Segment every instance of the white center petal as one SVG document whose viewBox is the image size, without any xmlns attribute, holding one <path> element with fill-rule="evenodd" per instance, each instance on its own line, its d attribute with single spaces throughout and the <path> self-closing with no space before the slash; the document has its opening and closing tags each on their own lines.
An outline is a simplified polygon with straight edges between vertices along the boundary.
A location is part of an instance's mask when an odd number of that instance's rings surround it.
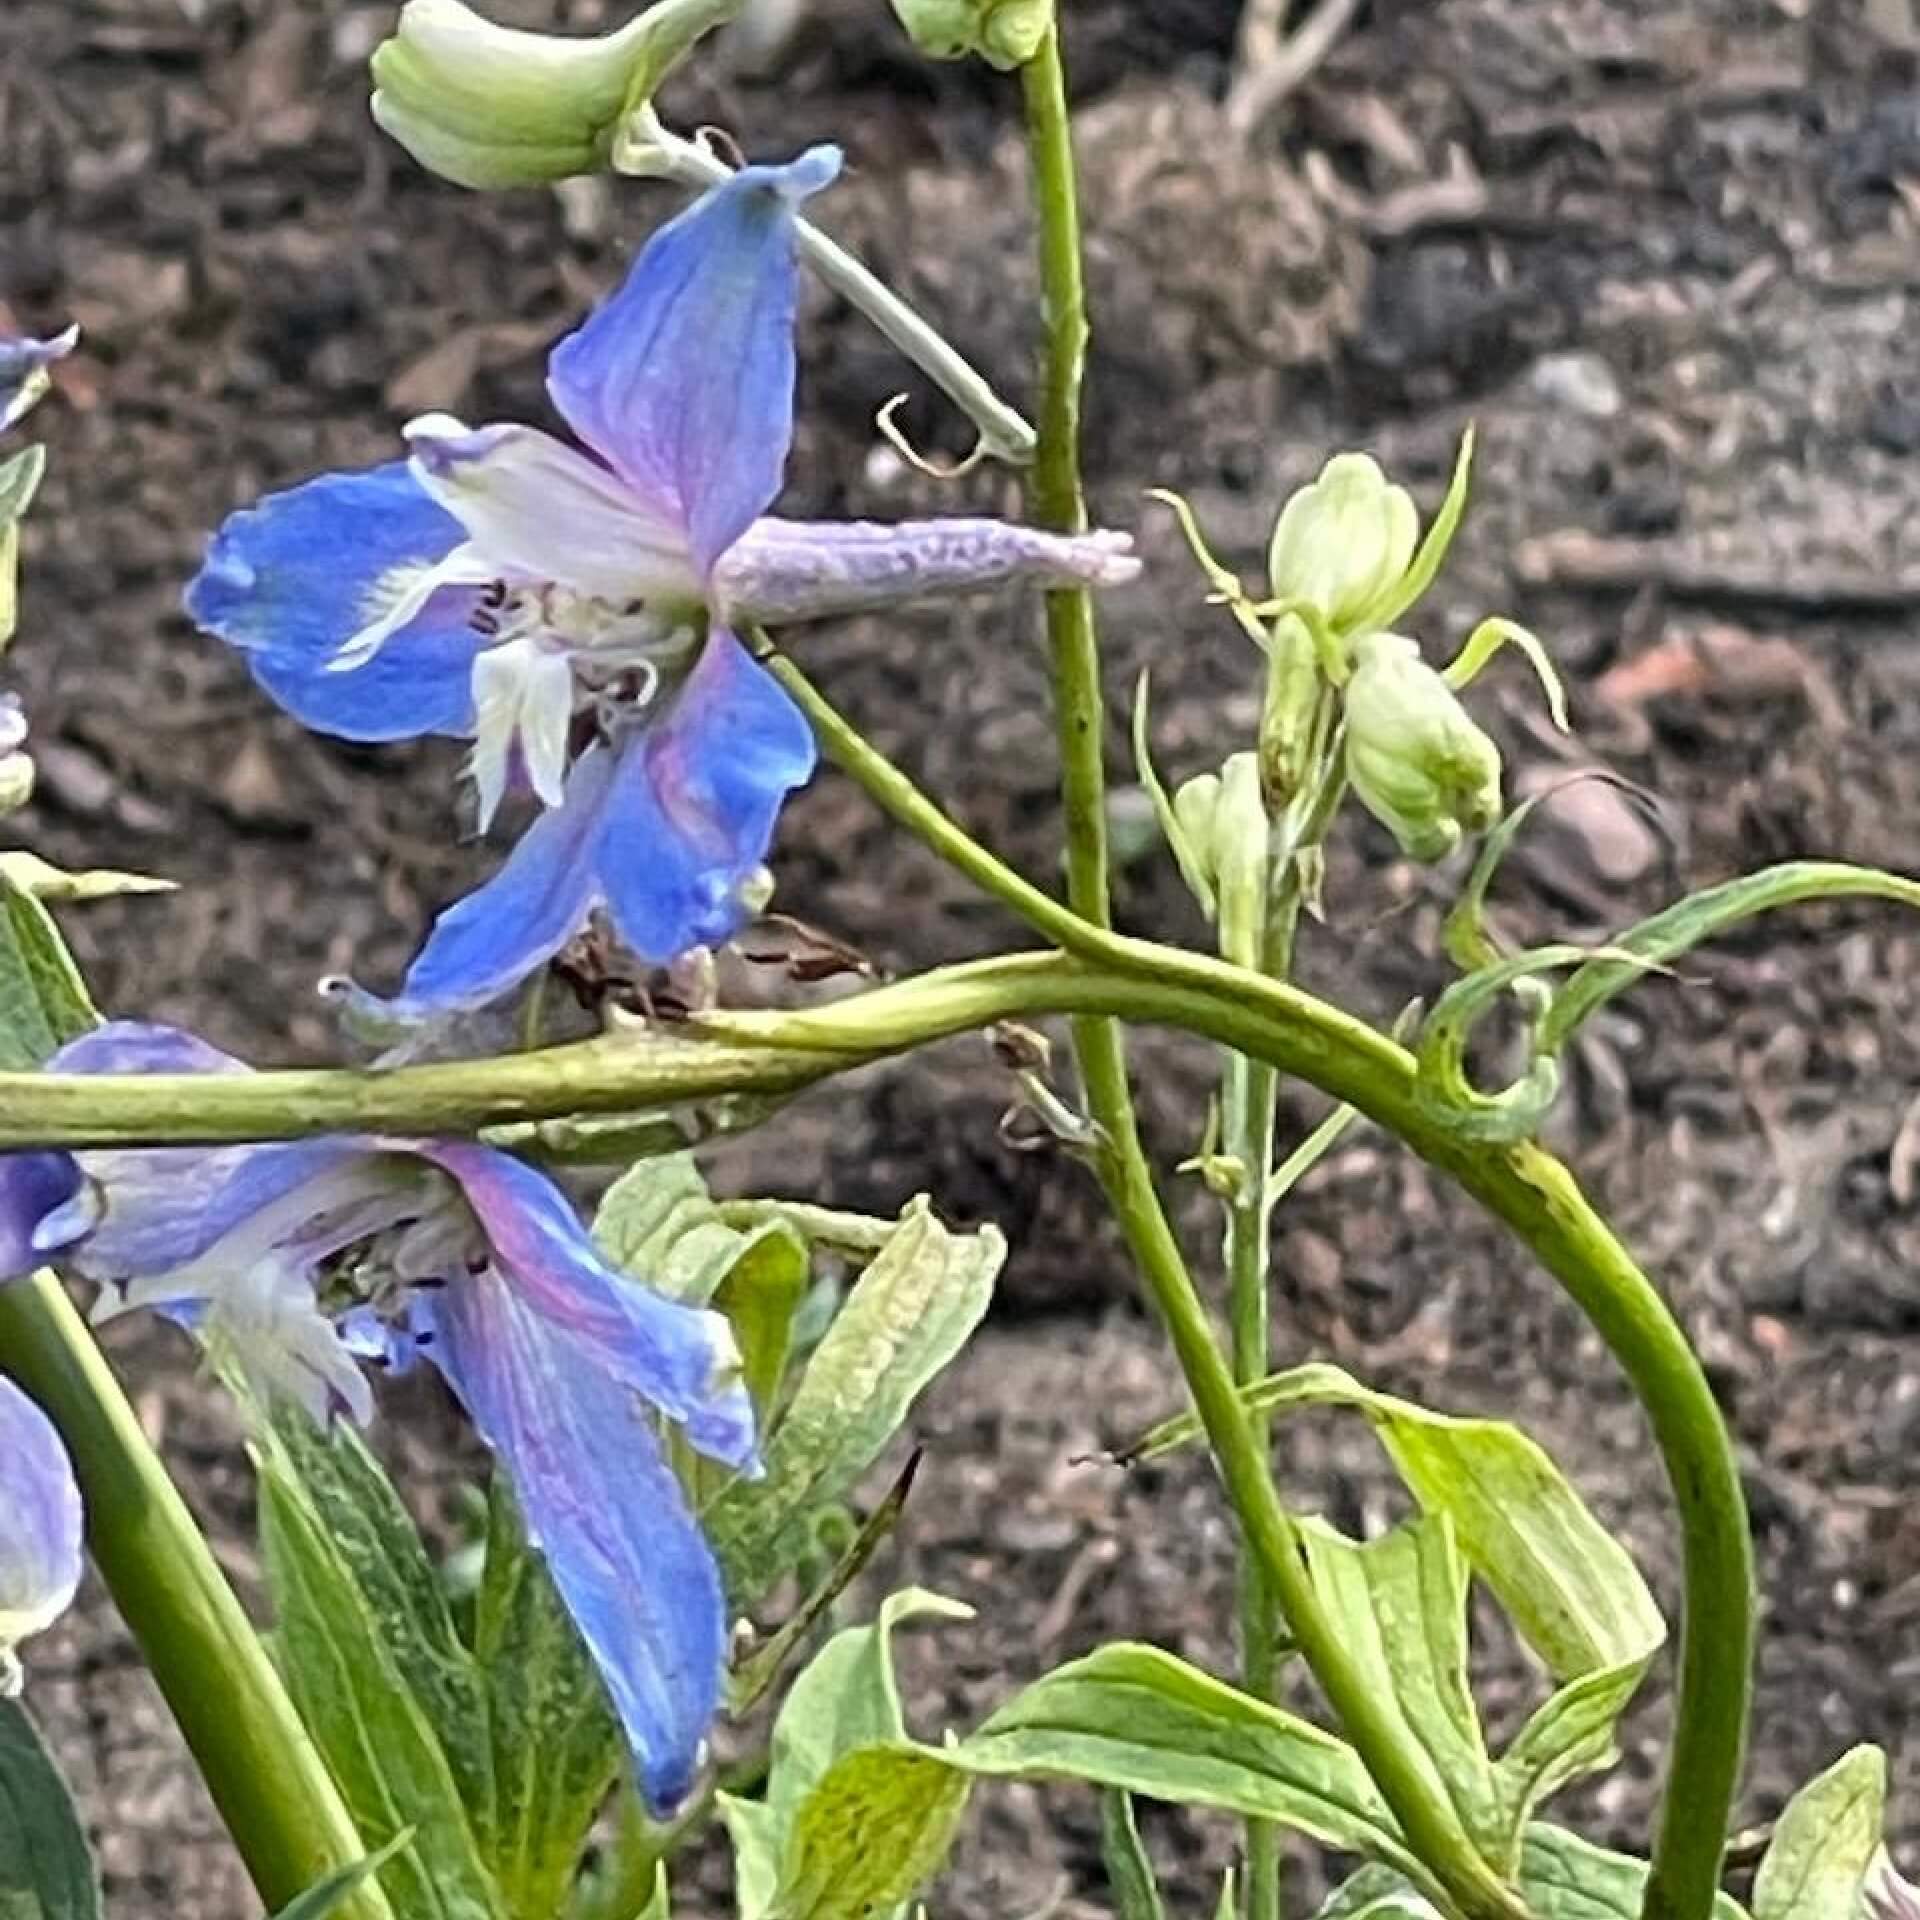
<svg viewBox="0 0 1920 1920">
<path fill-rule="evenodd" d="M 501 569 L 612 600 L 645 599 L 701 604 L 703 591 L 683 534 L 655 513 L 613 473 L 538 429 L 509 424 L 470 429 L 448 415 L 428 415 L 414 420 L 403 430 L 412 451 L 411 471 L 430 495 L 466 527 L 470 544 Z"/>
<path fill-rule="evenodd" d="M 471 674 L 477 729 L 469 767 L 478 788 L 480 826 L 488 826 L 507 790 L 516 739 L 531 786 L 544 804 L 555 807 L 561 802 L 573 698 L 573 673 L 566 653 L 529 636 L 490 649 L 476 656 Z"/>
<path fill-rule="evenodd" d="M 350 671 L 373 657 L 385 642 L 419 615 L 433 594 L 444 587 L 487 584 L 494 579 L 499 569 L 489 564 L 471 543 L 464 543 L 431 566 L 393 568 L 375 580 L 365 600 L 366 623 L 341 645 L 328 664 L 330 671 Z"/>
</svg>

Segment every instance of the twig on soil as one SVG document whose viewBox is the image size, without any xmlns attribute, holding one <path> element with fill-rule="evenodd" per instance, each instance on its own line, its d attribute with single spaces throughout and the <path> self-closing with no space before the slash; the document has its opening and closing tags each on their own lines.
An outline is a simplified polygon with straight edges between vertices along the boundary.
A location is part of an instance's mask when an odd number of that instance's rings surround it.
<svg viewBox="0 0 1920 1920">
<path fill-rule="evenodd" d="M 1670 542 L 1596 536 L 1570 529 L 1525 541 L 1514 556 L 1515 573 L 1524 584 L 1586 591 L 1631 593 L 1651 587 L 1679 600 L 1756 603 L 1816 613 L 1892 613 L 1920 607 L 1920 571 L 1875 576 L 1864 571 L 1830 572 L 1801 568 L 1789 574 L 1763 568 L 1709 561 Z"/>
<path fill-rule="evenodd" d="M 1280 35 L 1288 0 L 1250 0 L 1240 33 L 1237 64 L 1239 70 L 1226 99 L 1227 123 L 1242 140 L 1255 132 L 1263 120 L 1322 63 L 1357 10 L 1360 0 L 1322 0 L 1291 35 Z"/>
</svg>

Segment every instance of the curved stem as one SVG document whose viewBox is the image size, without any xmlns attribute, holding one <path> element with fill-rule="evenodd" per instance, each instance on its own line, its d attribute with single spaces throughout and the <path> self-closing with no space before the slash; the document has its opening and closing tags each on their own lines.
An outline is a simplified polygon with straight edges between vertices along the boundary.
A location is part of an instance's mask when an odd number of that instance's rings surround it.
<svg viewBox="0 0 1920 1920">
<path fill-rule="evenodd" d="M 89 1549 L 178 1722 L 263 1902 L 275 1912 L 329 1873 L 364 1859 L 367 1849 L 266 1653 L 83 1321 L 53 1276 L 46 1274 L 0 1288 L 0 1351 L 5 1367 L 53 1417 L 68 1446 L 86 1503 Z M 391 1909 L 370 1880 L 338 1902 L 340 1920 L 392 1920 Z"/>
</svg>

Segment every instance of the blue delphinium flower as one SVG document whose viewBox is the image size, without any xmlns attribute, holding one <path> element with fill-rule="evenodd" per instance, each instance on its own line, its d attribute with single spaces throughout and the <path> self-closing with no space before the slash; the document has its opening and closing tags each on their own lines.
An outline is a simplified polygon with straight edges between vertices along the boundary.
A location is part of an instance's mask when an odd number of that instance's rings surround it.
<svg viewBox="0 0 1920 1920">
<path fill-rule="evenodd" d="M 50 1420 L 17 1385 L 0 1375 L 0 1698 L 17 1691 L 21 1679 L 13 1651 L 21 1641 L 51 1625 L 71 1602 L 80 1580 L 82 1555 L 82 1503 L 64 1447 Z"/>
<path fill-rule="evenodd" d="M 1015 579 L 1111 585 L 1138 572 L 1125 535 L 1056 536 L 991 520 L 810 524 L 762 517 L 780 487 L 793 427 L 796 205 L 835 176 L 838 150 L 819 146 L 785 167 L 748 167 L 654 234 L 619 289 L 550 355 L 548 392 L 585 451 L 524 425 L 467 426 L 438 414 L 408 424 L 409 461 L 321 478 L 232 516 L 216 537 L 186 602 L 198 623 L 246 652 L 257 680 L 298 719 L 318 729 L 369 742 L 436 732 L 469 737 L 483 826 L 512 786 L 529 787 L 548 808 L 491 881 L 441 917 L 408 975 L 396 1010 L 427 1014 L 477 1006 L 505 992 L 555 953 L 603 905 L 622 940 L 649 962 L 728 937 L 743 921 L 783 797 L 811 774 L 816 754 L 804 717 L 736 639 L 737 630 L 838 614 Z M 597 737 L 571 758 L 580 712 L 595 715 Z"/>
<path fill-rule="evenodd" d="M 442 1374 L 513 1481 L 526 1522 L 617 1706 L 649 1805 L 667 1813 L 690 1789 L 723 1682 L 727 1624 L 719 1571 L 658 1444 L 653 1413 L 677 1422 L 692 1446 L 740 1472 L 758 1471 L 753 1412 L 725 1317 L 660 1297 L 605 1261 L 562 1192 L 532 1167 L 484 1146 L 449 1141 L 332 1136 L 275 1145 L 0 1154 L 0 1281 L 52 1259 L 103 1287 L 95 1317 L 151 1307 L 191 1326 L 219 1362 L 240 1369 L 262 1393 L 296 1399 L 318 1418 L 372 1415 L 363 1358 L 398 1367 L 423 1358 Z M 243 1064 L 178 1029 L 117 1022 L 70 1042 L 46 1063 L 55 1072 L 245 1072 Z M 5 1533 L 0 1531 L 0 1645 L 9 1611 Z M 0 1519 L 11 1479 L 0 1436 Z"/>
</svg>

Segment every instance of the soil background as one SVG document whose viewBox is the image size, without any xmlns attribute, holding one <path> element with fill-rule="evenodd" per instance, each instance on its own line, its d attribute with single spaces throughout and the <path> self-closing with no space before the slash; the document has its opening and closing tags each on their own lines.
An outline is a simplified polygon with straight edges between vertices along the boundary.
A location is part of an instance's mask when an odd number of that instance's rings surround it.
<svg viewBox="0 0 1920 1920">
<path fill-rule="evenodd" d="M 1657 827 L 1603 785 L 1576 786 L 1527 835 L 1498 892 L 1509 935 L 1591 938 L 1685 889 L 1769 860 L 1822 854 L 1910 869 L 1920 828 L 1920 17 L 1908 0 L 1369 0 L 1318 72 L 1248 135 L 1229 127 L 1237 0 L 1063 0 L 1086 179 L 1094 326 L 1088 453 L 1098 517 L 1140 531 L 1149 576 L 1107 607 L 1112 765 L 1122 778 L 1124 695 L 1150 663 L 1162 766 L 1184 777 L 1245 741 L 1257 693 L 1250 652 L 1204 596 L 1149 485 L 1186 490 L 1223 555 L 1253 578 L 1276 506 L 1335 449 L 1368 447 L 1431 508 L 1467 422 L 1481 434 L 1474 510 L 1418 629 L 1436 654 L 1491 611 L 1541 632 L 1571 682 L 1574 740 L 1555 737 L 1523 668 L 1499 666 L 1476 695 L 1522 788 L 1599 761 L 1658 795 Z M 362 65 L 390 10 L 278 0 L 13 0 L 0 14 L 0 300 L 14 325 L 86 329 L 35 426 L 52 466 L 25 538 L 24 628 L 6 667 L 35 723 L 42 786 L 7 832 L 63 864 L 126 864 L 177 878 L 181 892 L 67 916 L 104 1006 L 184 1022 L 260 1062 L 328 1057 L 319 974 L 392 983 L 427 917 L 498 857 L 467 833 L 451 746 L 362 750 L 301 734 L 176 609 L 209 528 L 262 490 L 391 455 L 407 414 L 543 418 L 542 356 L 673 203 L 663 190 L 598 181 L 482 199 L 425 177 L 369 125 Z M 1907 1491 L 1920 1418 L 1919 941 L 1891 909 L 1801 911 L 1740 932 L 1635 994 L 1582 1041 L 1553 1129 L 1697 1337 L 1739 1437 L 1761 1555 L 1766 1637 L 1745 1813 L 1757 1819 L 1854 1739 L 1892 1752 L 1898 1834 L 1920 1842 L 1920 1523 Z M 965 1726 L 1043 1667 L 1122 1633 L 1227 1668 L 1231 1557 L 1218 1499 L 1196 1466 L 1125 1477 L 1082 1460 L 1178 1405 L 1177 1381 L 1077 1170 L 1001 1142 L 1008 1084 L 977 1042 L 814 1098 L 717 1160 L 718 1179 L 886 1210 L 925 1188 L 952 1219 L 997 1219 L 1015 1248 L 991 1325 L 917 1413 L 927 1466 L 881 1582 L 915 1580 L 978 1605 L 978 1621 L 902 1636 L 904 1683 L 918 1727 Z M 1675 1553 L 1657 1458 L 1605 1355 L 1543 1278 L 1409 1157 L 1357 1134 L 1314 1175 L 1277 1223 L 1277 1354 L 1333 1357 L 1378 1384 L 1521 1420 L 1554 1451 L 1672 1599 Z M 769 158 L 831 136 L 851 159 L 821 216 L 1020 396 L 1036 342 L 1012 83 L 915 59 L 878 0 L 816 0 L 770 38 L 721 40 L 667 104 Z M 986 840 L 1045 877 L 1057 846 L 1038 607 L 1004 600 L 809 631 L 794 643 L 830 692 Z M 32 1697 L 98 1833 L 117 1920 L 258 1911 L 114 1612 L 92 1584 L 78 1612 L 36 1648 Z M 803 312 L 801 423 L 785 509 L 838 516 L 1017 504 L 1001 469 L 946 485 L 914 473 L 879 442 L 874 409 L 908 387 L 902 425 L 934 457 L 963 455 L 969 436 L 855 314 L 814 288 Z M 782 903 L 898 972 L 1019 937 L 827 774 L 787 814 L 777 859 Z M 1445 982 L 1436 930 L 1459 873 L 1415 870 L 1364 820 L 1342 833 L 1304 972 L 1376 1018 Z M 1089 1796 L 1025 1788 L 985 1792 L 934 1910 L 1010 1920 L 1105 1910 Z M 115 1340 L 147 1418 L 242 1583 L 255 1585 L 249 1498 L 231 1421 L 177 1344 L 151 1331 Z M 1350 1528 L 1390 1518 L 1397 1497 L 1363 1433 L 1303 1423 L 1285 1436 L 1288 1487 Z M 1624 1767 L 1567 1809 L 1616 1843 L 1643 1837 L 1664 1713 L 1664 1671 L 1628 1723 Z M 1206 1050 L 1156 1039 L 1136 1056 L 1151 1132 L 1168 1165 L 1192 1147 L 1213 1065 Z M 473 1465 L 445 1408 L 412 1393 L 385 1430 L 424 1503 Z M 1232 1831 L 1155 1810 L 1147 1825 L 1180 1911 L 1208 1911 Z M 1118 896 L 1125 924 L 1169 938 L 1203 933 L 1165 860 L 1138 831 Z M 1485 1675 L 1495 1726 L 1511 1726 L 1533 1682 L 1492 1640 Z M 521 3 L 521 24 L 605 25 L 601 6 Z M 1211 1205 L 1181 1191 L 1194 1257 L 1213 1259 Z M 686 1910 L 725 1887 L 717 1857 L 685 1878 Z M 1318 1113 L 1289 1094 L 1289 1140 Z"/>
</svg>

